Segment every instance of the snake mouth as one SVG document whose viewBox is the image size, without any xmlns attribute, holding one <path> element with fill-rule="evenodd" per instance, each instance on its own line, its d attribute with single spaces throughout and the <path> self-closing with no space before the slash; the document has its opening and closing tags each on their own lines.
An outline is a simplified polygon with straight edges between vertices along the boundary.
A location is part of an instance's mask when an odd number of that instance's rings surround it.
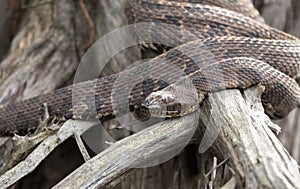
<svg viewBox="0 0 300 189">
<path fill-rule="evenodd" d="M 182 113 L 180 106 L 181 108 L 180 104 L 174 105 L 168 105 L 152 104 L 142 103 L 141 106 L 141 112 L 146 115 L 149 115 L 153 117 L 169 118 L 173 117 L 177 117 L 181 116 L 181 111 Z"/>
</svg>

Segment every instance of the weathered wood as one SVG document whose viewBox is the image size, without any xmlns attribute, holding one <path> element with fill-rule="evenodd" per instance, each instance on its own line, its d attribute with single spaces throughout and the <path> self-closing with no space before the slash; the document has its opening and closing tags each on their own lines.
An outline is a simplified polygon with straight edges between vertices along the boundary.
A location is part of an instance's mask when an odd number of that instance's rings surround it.
<svg viewBox="0 0 300 189">
<path fill-rule="evenodd" d="M 11 44 L 10 51 L 5 59 L 1 62 L 0 89 L 1 92 L 0 99 L 1 104 L 6 104 L 15 101 L 39 95 L 59 87 L 69 78 L 76 68 L 79 62 L 76 51 L 76 40 L 82 36 L 75 36 L 75 27 L 73 23 L 74 15 L 74 3 L 71 1 L 64 2 L 58 1 L 52 1 L 48 3 L 34 8 L 26 8 L 20 24 Z"/>
</svg>

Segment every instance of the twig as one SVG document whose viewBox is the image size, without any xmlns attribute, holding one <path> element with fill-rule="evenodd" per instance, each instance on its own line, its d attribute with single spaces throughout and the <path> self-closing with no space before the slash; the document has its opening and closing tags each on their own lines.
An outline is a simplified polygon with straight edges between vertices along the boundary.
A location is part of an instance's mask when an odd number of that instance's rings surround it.
<svg viewBox="0 0 300 189">
<path fill-rule="evenodd" d="M 229 160 L 229 158 L 226 158 L 226 159 L 219 163 L 217 166 L 213 167 L 214 168 L 210 170 L 205 176 L 206 177 L 207 177 L 215 170 Z"/>
</svg>

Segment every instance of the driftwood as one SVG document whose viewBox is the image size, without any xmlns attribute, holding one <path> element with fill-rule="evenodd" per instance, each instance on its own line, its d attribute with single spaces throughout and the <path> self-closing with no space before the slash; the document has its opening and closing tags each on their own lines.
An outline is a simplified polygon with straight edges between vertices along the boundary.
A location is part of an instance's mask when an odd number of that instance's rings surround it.
<svg viewBox="0 0 300 189">
<path fill-rule="evenodd" d="M 56 188 L 86 186 L 91 188 L 104 187 L 127 188 L 131 187 L 142 188 L 156 188 L 160 187 L 179 188 L 196 188 L 215 187 L 232 188 L 236 187 L 251 188 L 299 188 L 299 173 L 296 163 L 285 150 L 270 128 L 277 132 L 279 128 L 271 123 L 264 114 L 259 101 L 260 88 L 246 90 L 242 97 L 238 90 L 223 91 L 213 94 L 205 102 L 200 112 L 202 119 L 194 137 L 182 152 L 168 161 L 152 168 L 138 169 L 131 169 L 138 167 L 148 167 L 143 162 L 153 163 L 153 159 L 165 153 L 169 156 L 177 145 L 185 145 L 187 135 L 191 134 L 195 128 L 189 124 L 193 119 L 194 114 L 179 119 L 166 121 L 159 127 L 155 125 L 113 144 L 109 148 L 92 158 L 87 155 L 85 149 L 81 146 L 86 162 L 64 179 L 60 179 L 48 187 L 55 185 Z M 110 31 L 125 24 L 126 20 L 123 9 L 126 4 L 126 0 L 115 1 L 105 0 L 97 2 L 84 2 L 46 0 L 43 5 L 33 0 L 30 4 L 24 5 L 17 3 L 8 8 L 10 12 L 8 20 L 14 15 L 20 19 L 18 23 L 0 21 L 1 25 L 9 24 L 10 30 L 5 27 L 0 28 L 2 33 L 8 32 L 7 36 L 13 36 L 12 41 L 5 39 L 0 45 L 7 47 L 10 41 L 10 48 L 0 53 L 2 60 L 0 67 L 0 102 L 6 103 L 34 96 L 61 86 L 73 73 L 79 63 L 79 59 L 83 54 L 90 42 Z M 19 151 L 14 162 L 8 163 L 16 153 L 10 149 L 15 149 L 11 140 L 1 140 L 1 165 L 15 166 L 11 169 L 4 171 L 0 178 L 0 187 L 4 188 L 21 180 L 24 176 L 37 169 L 42 159 L 51 167 L 51 162 L 47 162 L 45 158 L 66 139 L 73 136 L 81 143 L 78 137 L 85 129 L 75 132 L 68 127 L 73 122 L 67 122 L 57 134 L 53 133 L 47 134 L 38 140 L 34 139 L 37 143 L 26 146 L 27 153 L 31 152 L 24 160 L 20 159 Z M 268 23 L 300 36 L 298 28 L 300 21 L 297 14 L 291 17 L 291 12 L 297 13 L 299 6 L 298 0 L 284 1 L 274 0 L 270 1 L 257 1 L 263 15 Z M 299 161 L 299 131 L 297 110 L 284 121 L 283 133 L 279 136 L 291 154 Z M 129 50 L 130 56 L 125 52 L 112 59 L 113 65 L 109 70 L 118 71 L 133 61 L 128 59 L 134 54 L 138 60 L 140 56 L 136 48 Z M 119 132 L 113 129 L 109 132 L 113 136 L 119 136 Z M 278 15 L 277 7 L 281 8 L 282 16 Z M 122 67 L 117 66 L 118 62 L 122 62 Z M 130 132 L 123 132 L 125 137 Z M 27 178 L 39 177 L 34 175 Z M 104 70 L 104 75 L 109 74 Z M 173 134 L 176 127 L 176 135 Z M 66 163 L 65 168 L 70 164 Z"/>
</svg>

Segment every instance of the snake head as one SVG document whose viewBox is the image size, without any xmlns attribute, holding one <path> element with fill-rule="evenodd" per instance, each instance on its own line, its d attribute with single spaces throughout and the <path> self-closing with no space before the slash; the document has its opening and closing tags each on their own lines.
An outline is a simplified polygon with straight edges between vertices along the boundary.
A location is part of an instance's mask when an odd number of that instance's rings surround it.
<svg viewBox="0 0 300 189">
<path fill-rule="evenodd" d="M 180 102 L 176 101 L 176 96 L 173 94 L 169 92 L 165 91 L 158 91 L 150 94 L 141 105 L 141 106 L 149 111 L 152 116 L 159 117 L 176 117 L 181 115 L 181 106 Z"/>
<path fill-rule="evenodd" d="M 151 93 L 144 101 L 141 105 L 142 108 L 147 109 L 151 116 L 158 117 L 176 117 L 185 115 L 194 111 L 199 108 L 198 94 L 194 88 L 187 85 L 182 85 L 182 81 L 179 85 L 170 85 L 162 90 Z"/>
</svg>

